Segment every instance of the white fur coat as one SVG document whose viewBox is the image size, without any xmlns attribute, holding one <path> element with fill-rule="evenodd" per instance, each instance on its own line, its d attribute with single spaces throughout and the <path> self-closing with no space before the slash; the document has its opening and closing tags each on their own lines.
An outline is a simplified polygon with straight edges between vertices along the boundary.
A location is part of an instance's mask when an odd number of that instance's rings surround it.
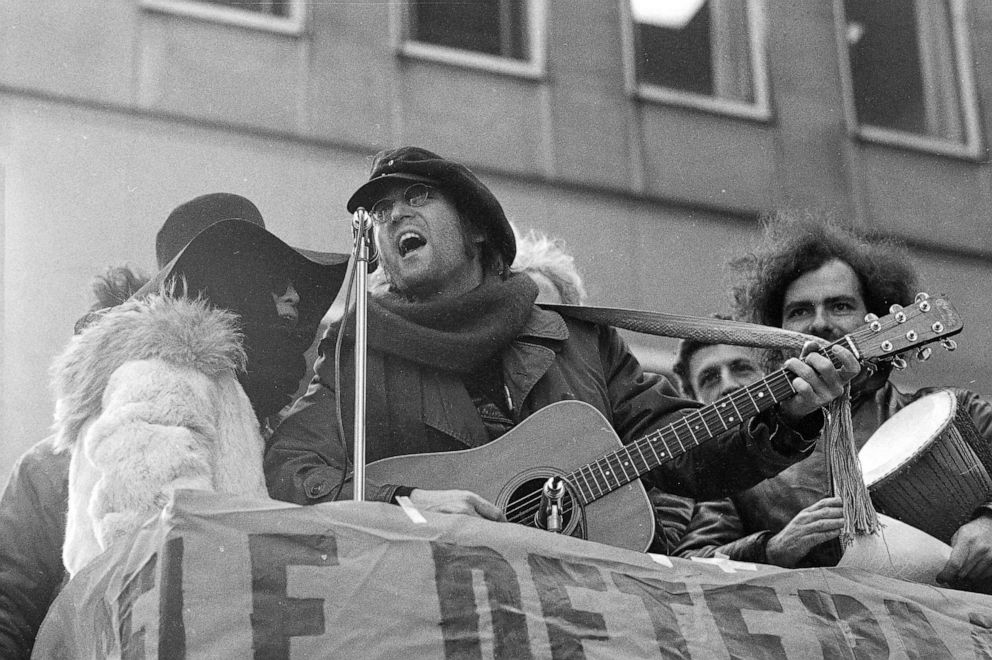
<svg viewBox="0 0 992 660">
<path fill-rule="evenodd" d="M 117 538 L 125 536 L 160 511 L 174 489 L 190 488 L 261 497 L 267 496 L 262 468 L 263 442 L 255 414 L 235 375 L 245 360 L 234 314 L 210 308 L 206 303 L 160 294 L 145 300 L 128 302 L 107 312 L 101 319 L 76 336 L 52 367 L 56 397 L 55 428 L 59 448 L 71 452 L 68 513 L 63 561 L 72 576 Z"/>
</svg>

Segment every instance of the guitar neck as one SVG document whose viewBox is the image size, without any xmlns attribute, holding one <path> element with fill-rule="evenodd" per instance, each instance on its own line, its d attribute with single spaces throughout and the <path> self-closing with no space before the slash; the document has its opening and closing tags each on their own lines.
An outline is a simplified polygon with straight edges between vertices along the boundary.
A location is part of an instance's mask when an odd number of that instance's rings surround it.
<svg viewBox="0 0 992 660">
<path fill-rule="evenodd" d="M 627 484 L 660 465 L 684 454 L 689 450 L 739 425 L 755 415 L 796 394 L 791 384 L 791 375 L 783 368 L 757 382 L 736 391 L 666 426 L 566 475 L 581 501 L 586 505 Z M 962 331 L 961 319 L 947 300 L 919 294 L 912 306 L 905 308 L 895 304 L 886 317 L 866 316 L 866 325 L 819 351 L 829 357 L 835 368 L 841 368 L 839 359 L 829 347 L 842 344 L 861 360 L 896 358 L 901 351 L 939 340 L 951 351 L 956 345 L 947 338 Z"/>
<path fill-rule="evenodd" d="M 774 405 L 795 395 L 789 372 L 780 369 L 758 381 L 736 391 L 706 406 L 692 411 L 682 418 L 643 437 L 567 475 L 567 479 L 573 485 L 584 504 L 594 501 L 636 479 L 653 469 L 684 454 L 704 442 L 720 435 Z"/>
</svg>

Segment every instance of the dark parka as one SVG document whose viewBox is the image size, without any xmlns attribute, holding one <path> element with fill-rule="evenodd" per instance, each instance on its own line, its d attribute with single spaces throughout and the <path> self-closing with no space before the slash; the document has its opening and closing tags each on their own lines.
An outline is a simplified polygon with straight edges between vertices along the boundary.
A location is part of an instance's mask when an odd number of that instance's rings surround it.
<svg viewBox="0 0 992 660">
<path fill-rule="evenodd" d="M 543 407 L 565 399 L 588 402 L 606 417 L 624 443 L 640 438 L 700 404 L 679 398 L 664 378 L 645 375 L 616 330 L 562 317 L 557 313 L 536 307 L 520 334 L 501 354 L 502 370 L 516 423 Z M 397 455 L 468 449 L 489 442 L 485 427 L 460 377 L 370 350 L 368 354 L 366 453 L 368 462 Z M 277 499 L 306 504 L 350 497 L 350 483 L 338 493 L 346 452 L 351 453 L 353 398 L 349 395 L 342 397 L 343 428 L 349 437 L 346 450 L 339 440 L 335 420 L 333 350 L 335 327 L 324 341 L 313 384 L 272 436 L 265 457 L 265 471 L 270 494 Z M 747 487 L 778 472 L 804 456 L 823 421 L 817 413 L 803 421 L 804 435 L 785 426 L 772 413 L 753 420 L 746 430 L 736 430 L 654 470 L 645 481 L 667 491 L 699 497 L 721 496 Z M 419 484 L 367 484 L 366 499 L 390 501 L 399 485 L 415 487 Z M 352 391 L 352 350 L 345 350 L 341 382 L 346 393 Z"/>
<path fill-rule="evenodd" d="M 36 635 L 50 605 L 58 594 L 65 575 L 61 554 L 66 523 L 69 454 L 54 452 L 54 437 L 38 443 L 22 456 L 15 465 L 0 501 L 0 657 L 5 659 L 30 658 Z"/>
</svg>

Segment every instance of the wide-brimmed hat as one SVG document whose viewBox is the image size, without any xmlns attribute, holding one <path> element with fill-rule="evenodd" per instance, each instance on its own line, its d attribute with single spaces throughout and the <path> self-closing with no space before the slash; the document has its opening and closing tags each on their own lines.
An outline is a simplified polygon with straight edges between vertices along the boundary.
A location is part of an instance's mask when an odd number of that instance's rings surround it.
<svg viewBox="0 0 992 660">
<path fill-rule="evenodd" d="M 198 234 L 212 224 L 222 220 L 237 219 L 265 228 L 264 220 L 256 205 L 246 198 L 236 194 L 220 192 L 202 195 L 179 205 L 171 211 L 156 236 L 156 256 L 159 269 L 163 268 Z"/>
<path fill-rule="evenodd" d="M 243 316 L 268 309 L 265 293 L 270 293 L 270 275 L 290 279 L 299 296 L 299 327 L 316 326 L 336 297 L 347 268 L 348 255 L 307 250 L 292 247 L 266 229 L 256 206 L 244 197 L 227 193 L 213 193 L 198 197 L 177 207 L 169 216 L 158 234 L 156 244 L 158 259 L 165 257 L 178 245 L 178 250 L 134 296 L 139 297 L 158 291 L 170 282 L 185 289 L 185 295 L 202 295 L 217 306 L 235 311 Z"/>
<path fill-rule="evenodd" d="M 496 248 L 507 265 L 512 264 L 516 251 L 515 237 L 502 207 L 489 188 L 478 179 L 467 167 L 422 148 L 406 146 L 395 149 L 381 151 L 374 156 L 368 181 L 356 190 L 347 203 L 347 211 L 352 214 L 359 208 L 371 209 L 387 190 L 398 182 L 425 183 L 435 186 L 448 195 L 459 209 L 471 217 L 465 218 L 485 231 L 488 238 Z"/>
</svg>

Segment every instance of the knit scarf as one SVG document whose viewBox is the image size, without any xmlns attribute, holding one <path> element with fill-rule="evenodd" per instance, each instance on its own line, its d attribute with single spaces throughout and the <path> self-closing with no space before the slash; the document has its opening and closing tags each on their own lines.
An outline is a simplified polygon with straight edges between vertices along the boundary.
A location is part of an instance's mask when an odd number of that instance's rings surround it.
<svg viewBox="0 0 992 660">
<path fill-rule="evenodd" d="M 470 373 L 505 347 L 517 336 L 529 318 L 539 290 L 530 277 L 518 275 L 505 280 L 488 280 L 478 287 L 460 296 L 428 301 L 411 301 L 394 292 L 370 299 L 368 306 L 368 343 L 370 347 L 385 354 L 397 356 L 424 366 L 460 374 Z"/>
</svg>

